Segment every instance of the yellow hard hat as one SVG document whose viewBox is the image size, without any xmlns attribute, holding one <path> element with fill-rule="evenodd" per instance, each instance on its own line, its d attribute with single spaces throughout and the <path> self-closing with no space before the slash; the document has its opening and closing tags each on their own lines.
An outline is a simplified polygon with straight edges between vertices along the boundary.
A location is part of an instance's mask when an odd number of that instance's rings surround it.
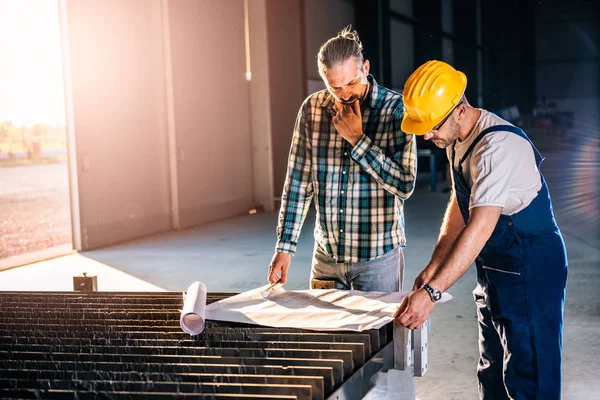
<svg viewBox="0 0 600 400">
<path fill-rule="evenodd" d="M 467 81 L 465 74 L 455 69 L 450 65 L 442 61 L 432 60 L 422 65 L 410 75 L 405 84 L 403 92 L 405 110 L 401 126 L 404 132 L 417 135 L 423 135 L 431 130 L 446 117 L 450 114 L 460 101 L 466 89 Z"/>
</svg>

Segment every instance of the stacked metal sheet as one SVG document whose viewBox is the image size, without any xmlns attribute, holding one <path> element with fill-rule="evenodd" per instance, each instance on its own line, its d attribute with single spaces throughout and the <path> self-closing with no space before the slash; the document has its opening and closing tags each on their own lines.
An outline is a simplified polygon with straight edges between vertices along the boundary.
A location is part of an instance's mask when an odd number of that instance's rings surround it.
<svg viewBox="0 0 600 400">
<path fill-rule="evenodd" d="M 75 399 L 118 398 L 172 398 L 177 397 L 259 399 L 293 399 L 360 398 L 361 388 L 368 387 L 369 378 L 386 364 L 394 363 L 391 325 L 378 330 L 362 332 L 314 332 L 295 329 L 268 328 L 249 325 L 208 321 L 205 332 L 193 338 L 181 331 L 179 321 L 182 298 L 181 293 L 125 293 L 103 292 L 92 293 L 58 292 L 0 292 L 0 398 L 42 398 Z M 208 303 L 221 299 L 231 294 L 208 294 Z"/>
</svg>

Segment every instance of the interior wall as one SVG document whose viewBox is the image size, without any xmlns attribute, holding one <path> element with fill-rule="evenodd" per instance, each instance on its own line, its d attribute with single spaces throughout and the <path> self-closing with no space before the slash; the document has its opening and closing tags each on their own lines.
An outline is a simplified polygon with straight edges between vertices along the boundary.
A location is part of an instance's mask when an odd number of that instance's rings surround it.
<svg viewBox="0 0 600 400">
<path fill-rule="evenodd" d="M 453 46 L 453 66 L 467 75 L 468 82 L 465 93 L 469 102 L 473 105 L 478 106 L 477 102 L 478 94 L 478 66 L 476 41 L 475 40 L 477 33 L 477 8 L 474 0 L 466 1 L 455 1 L 449 6 L 445 4 L 443 11 L 451 12 L 453 17 L 452 32 L 455 36 L 455 42 L 459 44 Z M 451 11 L 447 9 L 451 7 Z"/>
<path fill-rule="evenodd" d="M 180 219 L 182 228 L 247 212 L 254 204 L 251 127 L 250 120 L 250 86 L 246 78 L 246 62 L 243 0 L 221 0 L 217 2 L 199 2 L 195 0 L 170 0 L 169 5 L 171 58 L 173 75 L 174 122 L 176 134 Z"/>
<path fill-rule="evenodd" d="M 192 0 L 134 0 L 126 2 L 115 0 L 60 0 L 66 67 L 67 110 L 72 141 L 74 179 L 77 183 L 72 203 L 79 213 L 81 242 L 77 250 L 86 250 L 172 229 L 172 209 L 179 215 L 175 228 L 184 228 L 246 212 L 255 205 L 250 114 L 250 85 L 246 78 L 246 48 L 244 0 L 236 0 L 202 3 Z M 169 131 L 175 135 L 172 170 L 169 164 Z M 171 171 L 177 184 L 171 187 Z"/>
<path fill-rule="evenodd" d="M 572 114 L 572 124 L 570 131 L 578 136 L 588 136 L 600 137 L 600 69 L 600 11 L 590 2 L 575 0 L 567 4 L 555 1 L 543 8 L 540 4 L 536 8 L 535 39 L 536 99 L 539 106 L 545 96 L 547 104 L 556 103 L 556 112 Z"/>
<path fill-rule="evenodd" d="M 305 59 L 307 75 L 307 93 L 310 94 L 325 88 L 322 79 L 318 73 L 317 60 L 317 56 L 320 46 L 331 37 L 333 37 L 346 26 L 351 25 L 355 28 L 354 9 L 354 5 L 352 1 L 346 0 L 330 0 L 326 1 L 318 0 L 304 0 L 304 17 L 306 44 L 306 55 Z"/>
<path fill-rule="evenodd" d="M 408 17 L 414 17 L 414 0 L 389 0 L 389 8 L 390 10 L 398 13 Z"/>
<path fill-rule="evenodd" d="M 483 93 L 485 108 L 492 111 L 516 105 L 522 114 L 530 114 L 535 102 L 536 79 L 534 34 L 535 24 L 534 4 L 527 2 L 494 2 L 482 1 L 482 25 L 484 30 L 483 47 L 485 60 L 484 87 Z M 506 24 L 508 20 L 512 21 L 508 30 Z M 475 99 L 478 94 L 474 94 L 469 97 Z M 477 64 L 473 62 L 472 69 Z"/>
<path fill-rule="evenodd" d="M 266 211 L 274 211 L 275 195 L 273 187 L 273 163 L 271 113 L 270 79 L 269 60 L 268 56 L 269 52 L 267 28 L 267 7 L 266 0 L 252 0 L 251 4 L 248 4 L 248 14 L 249 46 L 251 77 L 250 86 L 251 120 L 253 156 L 254 191 L 257 203 Z"/>
<path fill-rule="evenodd" d="M 60 3 L 63 28 L 63 46 L 67 48 L 70 74 L 66 83 L 70 136 L 76 139 L 70 144 L 76 167 L 78 193 L 72 193 L 79 201 L 81 244 L 79 250 L 86 250 L 169 229 L 171 225 L 165 108 L 164 68 L 161 41 L 161 19 L 160 0 L 140 0 L 124 2 L 117 0 L 65 0 Z"/>
<path fill-rule="evenodd" d="M 415 68 L 430 60 L 441 58 L 442 52 L 442 37 L 441 33 L 442 19 L 442 4 L 440 0 L 418 0 L 414 2 L 414 18 L 419 21 L 419 28 L 415 32 L 415 58 L 416 64 Z"/>
<path fill-rule="evenodd" d="M 306 88 L 305 51 L 302 0 L 267 0 L 266 5 L 268 47 L 270 99 L 271 108 L 270 113 L 272 138 L 273 178 L 274 198 L 279 199 L 281 195 L 287 168 L 287 163 L 294 126 L 298 111 L 306 95 Z"/>
<path fill-rule="evenodd" d="M 391 88 L 402 93 L 404 85 L 411 73 L 416 69 L 415 64 L 415 27 L 402 21 L 392 20 L 390 22 L 391 63 L 391 74 L 392 80 Z"/>
</svg>

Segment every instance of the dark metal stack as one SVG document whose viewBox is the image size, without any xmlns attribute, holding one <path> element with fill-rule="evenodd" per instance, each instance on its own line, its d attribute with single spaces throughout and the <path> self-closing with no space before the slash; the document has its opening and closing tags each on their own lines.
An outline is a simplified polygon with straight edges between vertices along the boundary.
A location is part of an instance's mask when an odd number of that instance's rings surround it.
<svg viewBox="0 0 600 400">
<path fill-rule="evenodd" d="M 390 327 L 364 332 L 314 332 L 296 329 L 265 328 L 252 325 L 208 321 L 204 333 L 194 337 L 184 334 L 179 325 L 180 309 L 182 305 L 182 293 L 150 293 L 0 292 L 0 398 L 47 398 L 70 399 L 121 398 L 169 398 L 178 397 L 258 399 L 291 399 L 360 398 L 359 387 L 393 358 Z M 209 294 L 208 304 L 232 294 Z"/>
</svg>

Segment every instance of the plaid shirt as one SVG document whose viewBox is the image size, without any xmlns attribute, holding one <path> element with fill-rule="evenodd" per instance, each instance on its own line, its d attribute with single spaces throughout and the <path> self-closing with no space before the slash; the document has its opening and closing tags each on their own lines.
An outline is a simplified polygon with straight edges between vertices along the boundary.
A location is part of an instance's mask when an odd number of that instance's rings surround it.
<svg viewBox="0 0 600 400">
<path fill-rule="evenodd" d="M 293 135 L 277 230 L 277 251 L 294 254 L 303 222 L 314 196 L 317 213 L 314 236 L 316 241 L 325 252 L 339 263 L 366 261 L 380 256 L 400 245 L 405 245 L 403 206 L 403 201 L 410 196 L 414 188 L 416 172 L 416 142 L 413 136 L 403 133 L 400 128 L 403 112 L 402 95 L 378 85 L 370 75 L 371 89 L 361 107 L 364 135 L 354 147 L 338 134 L 333 124 L 336 103 L 326 89 L 315 93 L 305 100 L 298 114 Z"/>
</svg>

